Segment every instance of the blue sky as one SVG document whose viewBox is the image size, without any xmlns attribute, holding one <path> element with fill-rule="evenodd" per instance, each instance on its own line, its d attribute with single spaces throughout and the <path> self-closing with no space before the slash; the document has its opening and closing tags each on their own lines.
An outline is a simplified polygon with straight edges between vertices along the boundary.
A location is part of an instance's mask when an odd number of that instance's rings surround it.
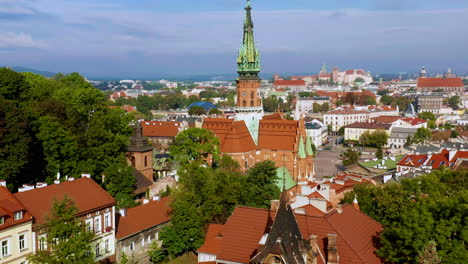
<svg viewBox="0 0 468 264">
<path fill-rule="evenodd" d="M 242 38 L 243 0 L 128 0 L 0 0 L 0 65 L 32 67 L 43 70 L 68 72 L 77 71 L 91 77 L 119 76 L 123 77 L 170 76 L 235 72 L 235 58 Z M 263 0 L 252 0 L 256 41 L 262 56 L 262 72 L 316 72 L 322 63 L 341 68 L 362 68 L 377 72 L 415 72 L 424 64 L 430 72 L 440 72 L 449 67 L 460 73 L 468 73 L 468 36 L 466 29 L 468 22 L 468 0 Z"/>
</svg>

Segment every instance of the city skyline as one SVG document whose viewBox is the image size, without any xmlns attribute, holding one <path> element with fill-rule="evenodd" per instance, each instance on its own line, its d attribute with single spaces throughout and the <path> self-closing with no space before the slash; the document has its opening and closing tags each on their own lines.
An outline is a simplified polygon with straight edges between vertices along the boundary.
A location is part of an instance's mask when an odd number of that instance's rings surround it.
<svg viewBox="0 0 468 264">
<path fill-rule="evenodd" d="M 8 66 L 24 66 L 42 70 L 68 72 L 77 71 L 91 77 L 118 76 L 149 76 L 213 74 L 234 73 L 236 66 L 235 60 L 242 38 L 243 8 L 246 2 L 242 0 L 224 0 L 222 5 L 213 0 L 201 1 L 142 1 L 135 3 L 128 1 L 102 1 L 97 4 L 87 1 L 23 1 L 0 0 L 0 24 L 3 37 L 0 41 L 0 64 Z M 350 68 L 362 68 L 377 72 L 416 72 L 424 64 L 431 73 L 444 71 L 450 66 L 455 72 L 466 73 L 468 69 L 462 62 L 468 58 L 463 48 L 468 41 L 468 37 L 460 33 L 468 19 L 468 4 L 458 0 L 446 1 L 437 0 L 427 1 L 346 1 L 338 0 L 325 3 L 312 3 L 305 1 L 268 1 L 252 0 L 256 39 L 262 58 L 262 72 L 316 72 L 324 61 L 329 67 Z"/>
</svg>

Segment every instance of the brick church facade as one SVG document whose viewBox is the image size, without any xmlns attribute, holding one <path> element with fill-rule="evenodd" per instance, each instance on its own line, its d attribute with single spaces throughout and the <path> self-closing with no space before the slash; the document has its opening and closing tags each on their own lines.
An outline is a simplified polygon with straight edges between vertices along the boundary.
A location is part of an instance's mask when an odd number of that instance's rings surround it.
<svg viewBox="0 0 468 264">
<path fill-rule="evenodd" d="M 236 114 L 234 119 L 210 118 L 205 119 L 202 127 L 213 132 L 220 139 L 220 151 L 233 157 L 241 166 L 242 170 L 247 170 L 258 162 L 269 160 L 274 161 L 277 167 L 285 167 L 295 181 L 305 181 L 314 175 L 313 164 L 313 156 L 310 139 L 307 135 L 304 120 L 287 120 L 282 113 L 278 112 L 268 116 L 263 116 L 263 106 L 259 91 L 261 80 L 258 75 L 260 71 L 260 58 L 259 51 L 255 46 L 250 5 L 249 1 L 246 8 L 246 15 L 244 26 L 243 44 L 239 52 L 237 60 L 239 76 L 237 80 L 237 105 L 235 109 Z"/>
</svg>

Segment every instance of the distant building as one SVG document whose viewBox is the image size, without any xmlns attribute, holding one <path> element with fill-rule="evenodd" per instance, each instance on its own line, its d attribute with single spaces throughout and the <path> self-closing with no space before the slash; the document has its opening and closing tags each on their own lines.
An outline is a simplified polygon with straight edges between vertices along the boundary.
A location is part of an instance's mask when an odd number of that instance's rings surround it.
<svg viewBox="0 0 468 264">
<path fill-rule="evenodd" d="M 450 78 L 445 76 L 444 77 L 434 78 L 428 78 L 426 77 L 418 79 L 417 92 L 430 92 L 441 91 L 445 93 L 464 93 L 464 85 L 461 78 L 455 77 Z"/>
<path fill-rule="evenodd" d="M 155 148 L 161 150 L 167 150 L 173 142 L 178 134 L 188 128 L 188 122 L 164 121 L 141 121 L 142 130 L 143 136 L 147 137 L 154 145 Z"/>
<path fill-rule="evenodd" d="M 426 112 L 430 112 L 435 114 L 439 113 L 443 105 L 443 100 L 445 99 L 441 96 L 433 95 L 421 95 L 416 97 L 416 102 L 417 112 L 419 113 Z"/>
<path fill-rule="evenodd" d="M 274 83 L 274 88 L 277 89 L 288 89 L 294 92 L 298 92 L 306 90 L 307 86 L 304 80 L 276 80 Z"/>
<path fill-rule="evenodd" d="M 305 123 L 307 134 L 311 139 L 312 143 L 317 147 L 321 146 L 326 143 L 328 132 L 328 128 L 321 122 L 315 119 L 310 122 Z"/>
<path fill-rule="evenodd" d="M 403 148 L 407 142 L 408 137 L 413 137 L 417 130 L 417 128 L 397 127 L 393 127 L 391 131 L 390 137 L 388 139 L 388 144 L 387 144 L 389 148 Z"/>
<path fill-rule="evenodd" d="M 392 125 L 390 124 L 373 123 L 365 122 L 356 122 L 345 126 L 345 134 L 344 138 L 346 142 L 346 140 L 350 140 L 355 141 L 360 139 L 361 135 L 365 133 L 365 132 L 369 132 L 372 133 L 376 131 L 381 131 L 385 132 L 388 136 L 390 136 Z"/>
<path fill-rule="evenodd" d="M 188 109 L 193 108 L 191 107 L 198 106 L 204 108 L 206 112 L 208 112 L 212 109 L 217 108 L 213 103 L 209 102 L 195 102 L 188 106 Z"/>
<path fill-rule="evenodd" d="M 334 110 L 324 114 L 324 123 L 326 126 L 330 125 L 333 131 L 337 132 L 340 128 L 356 122 L 367 122 L 369 119 L 369 111 L 361 111 L 350 109 L 346 109 L 340 108 L 335 110 Z"/>
<path fill-rule="evenodd" d="M 411 172 L 413 173 L 418 172 L 429 173 L 433 170 L 441 169 L 439 168 L 444 167 L 452 168 L 461 159 L 468 159 L 468 151 L 458 150 L 451 150 L 443 149 L 440 153 L 418 154 L 410 154 L 406 155 L 398 162 L 397 167 L 397 172 Z"/>
</svg>

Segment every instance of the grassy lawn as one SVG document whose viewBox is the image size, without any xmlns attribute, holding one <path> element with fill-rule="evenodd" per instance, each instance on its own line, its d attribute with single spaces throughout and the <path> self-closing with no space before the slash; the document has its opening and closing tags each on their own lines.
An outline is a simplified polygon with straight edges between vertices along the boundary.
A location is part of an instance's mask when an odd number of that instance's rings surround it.
<svg viewBox="0 0 468 264">
<path fill-rule="evenodd" d="M 390 160 L 392 159 L 388 159 L 385 161 L 385 165 L 387 168 L 387 170 L 391 170 L 396 168 L 396 164 L 400 161 L 403 156 L 404 155 L 398 155 L 400 156 L 396 156 L 396 161 Z M 380 164 L 382 160 L 379 160 L 375 161 L 371 160 L 367 162 L 359 162 L 359 164 L 367 168 L 372 168 Z"/>
</svg>

